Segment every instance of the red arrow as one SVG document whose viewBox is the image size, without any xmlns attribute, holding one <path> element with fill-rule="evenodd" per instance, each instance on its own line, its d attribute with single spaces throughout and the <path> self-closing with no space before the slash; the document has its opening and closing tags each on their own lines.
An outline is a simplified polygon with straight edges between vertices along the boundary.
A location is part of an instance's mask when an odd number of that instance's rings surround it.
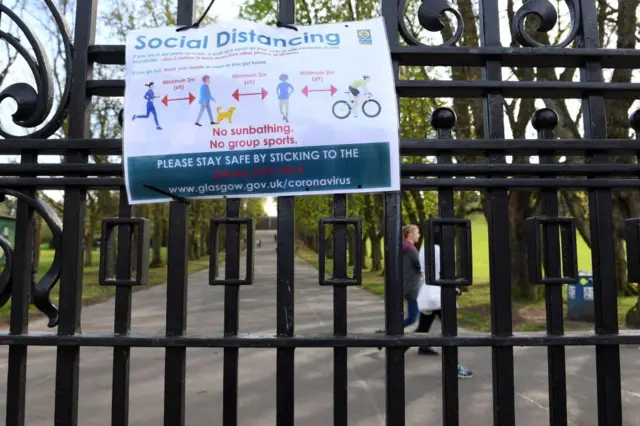
<svg viewBox="0 0 640 426">
<path fill-rule="evenodd" d="M 168 102 L 173 101 L 184 100 L 188 100 L 190 105 L 195 99 L 196 99 L 194 95 L 192 95 L 189 91 L 188 97 L 182 98 L 169 99 L 167 94 L 164 96 L 161 101 L 166 106 L 168 106 Z"/>
<path fill-rule="evenodd" d="M 331 96 L 332 96 L 336 93 L 338 89 L 332 85 L 330 85 L 330 88 L 326 89 L 309 89 L 308 86 L 304 86 L 303 90 L 302 88 L 302 93 L 306 96 L 308 97 L 308 93 L 311 92 L 330 92 Z"/>
<path fill-rule="evenodd" d="M 235 101 L 239 101 L 241 96 L 261 95 L 261 98 L 263 101 L 268 94 L 268 92 L 263 88 L 262 87 L 260 92 L 250 93 L 239 93 L 239 89 L 238 89 L 231 95 L 237 100 Z"/>
</svg>

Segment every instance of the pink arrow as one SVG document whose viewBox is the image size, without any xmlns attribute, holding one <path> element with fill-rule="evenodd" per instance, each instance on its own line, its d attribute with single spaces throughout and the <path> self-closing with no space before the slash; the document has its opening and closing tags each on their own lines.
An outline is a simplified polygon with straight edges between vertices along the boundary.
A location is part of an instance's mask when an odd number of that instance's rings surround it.
<svg viewBox="0 0 640 426">
<path fill-rule="evenodd" d="M 189 104 L 190 104 L 195 100 L 195 96 L 193 95 L 189 92 L 188 97 L 182 98 L 169 99 L 168 95 L 166 95 L 162 98 L 161 102 L 167 106 L 168 106 L 168 102 L 175 101 L 184 100 L 188 100 Z"/>
<path fill-rule="evenodd" d="M 302 90 L 303 94 L 308 97 L 309 92 L 330 92 L 331 97 L 332 96 L 336 93 L 338 89 L 332 85 L 327 89 L 309 89 L 308 86 L 304 86 Z"/>
<path fill-rule="evenodd" d="M 262 87 L 260 92 L 250 93 L 240 93 L 238 88 L 232 95 L 236 100 L 236 101 L 240 101 L 240 96 L 245 96 L 260 95 L 263 101 L 268 94 L 268 92 L 263 88 Z"/>
</svg>

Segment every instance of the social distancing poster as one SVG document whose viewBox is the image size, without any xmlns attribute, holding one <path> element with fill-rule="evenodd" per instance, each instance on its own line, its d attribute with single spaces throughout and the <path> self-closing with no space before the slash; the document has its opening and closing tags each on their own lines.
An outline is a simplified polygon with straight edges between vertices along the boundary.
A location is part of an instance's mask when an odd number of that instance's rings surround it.
<svg viewBox="0 0 640 426">
<path fill-rule="evenodd" d="M 126 75 L 124 139 L 125 177 L 130 202 L 134 204 L 168 201 L 173 196 L 188 198 L 243 197 L 368 192 L 399 190 L 398 112 L 390 54 L 383 19 L 301 27 L 295 30 L 236 20 L 181 32 L 172 27 L 134 30 L 129 33 L 126 42 Z"/>
</svg>

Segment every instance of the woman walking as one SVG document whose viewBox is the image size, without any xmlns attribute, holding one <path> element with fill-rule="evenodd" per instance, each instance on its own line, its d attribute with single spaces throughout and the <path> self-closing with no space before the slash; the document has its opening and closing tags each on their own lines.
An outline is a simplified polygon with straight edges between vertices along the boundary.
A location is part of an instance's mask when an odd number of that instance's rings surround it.
<svg viewBox="0 0 640 426">
<path fill-rule="evenodd" d="M 419 324 L 415 331 L 418 333 L 428 333 L 436 316 L 442 321 L 440 289 L 438 286 L 436 291 L 428 293 L 435 295 L 430 302 L 435 309 L 427 313 L 419 312 Z M 439 232 L 435 231 L 433 236 L 434 244 L 434 260 L 435 278 L 439 280 L 440 274 L 440 247 L 441 241 Z M 464 379 L 473 377 L 473 372 L 462 365 L 458 364 L 458 377 Z M 421 265 L 421 271 L 426 271 L 425 258 L 425 248 L 426 241 L 424 241 L 419 253 L 419 261 Z M 436 356 L 439 354 L 429 346 L 418 347 L 418 353 L 421 355 L 431 355 Z M 456 288 L 457 295 L 461 294 L 460 290 Z"/>
<path fill-rule="evenodd" d="M 404 320 L 404 327 L 414 324 L 418 319 L 419 313 L 417 301 L 418 295 L 422 282 L 422 272 L 418 252 L 415 245 L 419 240 L 420 236 L 419 230 L 416 225 L 409 225 L 404 227 L 402 231 L 403 239 L 402 243 L 403 259 L 403 292 L 404 297 L 407 302 L 407 315 Z"/>
</svg>

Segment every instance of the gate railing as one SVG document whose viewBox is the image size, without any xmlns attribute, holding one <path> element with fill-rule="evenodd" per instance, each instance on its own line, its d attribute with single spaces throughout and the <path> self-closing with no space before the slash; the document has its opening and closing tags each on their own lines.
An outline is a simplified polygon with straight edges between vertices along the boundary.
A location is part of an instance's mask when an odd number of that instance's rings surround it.
<svg viewBox="0 0 640 426">
<path fill-rule="evenodd" d="M 442 346 L 444 424 L 457 425 L 459 408 L 457 376 L 458 347 L 491 346 L 493 362 L 494 424 L 506 425 L 515 423 L 513 346 L 547 346 L 551 425 L 567 424 L 565 346 L 596 346 L 599 425 L 622 425 L 620 344 L 640 344 L 639 332 L 619 333 L 616 300 L 612 197 L 613 189 L 637 190 L 640 185 L 638 164 L 614 164 L 607 157 L 619 154 L 640 156 L 640 140 L 606 139 L 605 99 L 640 99 L 640 84 L 603 82 L 602 68 L 640 68 L 639 51 L 598 49 L 595 0 L 567 0 L 573 18 L 571 31 L 558 47 L 539 47 L 522 28 L 526 14 L 538 12 L 545 22 L 547 12 L 535 9 L 544 2 L 527 2 L 513 24 L 522 48 L 500 47 L 498 0 L 481 0 L 481 48 L 454 47 L 461 36 L 462 17 L 453 9 L 460 29 L 444 46 L 428 47 L 413 41 L 404 24 L 404 1 L 382 0 L 395 71 L 398 97 L 470 97 L 483 99 L 485 139 L 464 140 L 452 138 L 456 115 L 449 109 L 438 109 L 431 118 L 437 140 L 400 140 L 402 156 L 437 156 L 437 164 L 401 164 L 403 189 L 438 190 L 439 218 L 428 223 L 425 232 L 438 225 L 442 230 L 442 334 L 438 336 L 406 336 L 402 328 L 401 193 L 384 193 L 385 275 L 385 334 L 354 334 L 347 331 L 347 285 L 361 284 L 361 264 L 351 276 L 347 270 L 346 226 L 360 227 L 359 221 L 347 217 L 346 195 L 334 195 L 333 216 L 318 225 L 334 224 L 334 269 L 330 279 L 320 269 L 322 283 L 333 286 L 334 332 L 332 336 L 307 336 L 294 333 L 294 197 L 278 198 L 277 271 L 277 328 L 275 336 L 243 336 L 238 329 L 240 284 L 251 284 L 251 243 L 248 248 L 246 280 L 240 280 L 240 223 L 252 224 L 240 216 L 240 200 L 226 200 L 226 216 L 214 222 L 227 227 L 225 279 L 218 281 L 215 257 L 211 269 L 211 284 L 225 285 L 225 318 L 223 335 L 186 336 L 188 200 L 177 200 L 170 204 L 166 324 L 165 335 L 130 335 L 133 286 L 143 282 L 146 269 L 144 252 L 132 253 L 132 236 L 137 226 L 138 249 L 148 246 L 147 223 L 133 216 L 123 186 L 121 164 L 88 164 L 89 154 L 122 155 L 121 140 L 89 140 L 87 100 L 94 96 L 124 96 L 123 80 L 92 80 L 93 64 L 124 64 L 124 47 L 94 45 L 97 0 L 78 1 L 73 45 L 56 13 L 68 55 L 68 75 L 61 108 L 42 129 L 23 139 L 2 133 L 0 155 L 21 155 L 21 162 L 0 168 L 0 194 L 19 197 L 15 247 L 7 256 L 7 267 L 0 277 L 0 302 L 12 301 L 10 331 L 0 333 L 0 344 L 9 346 L 9 361 L 6 425 L 24 426 L 27 346 L 56 346 L 55 424 L 77 426 L 80 347 L 113 347 L 112 425 L 128 425 L 130 349 L 136 347 L 165 348 L 164 425 L 184 425 L 186 348 L 217 347 L 224 348 L 223 425 L 238 425 L 238 348 L 276 348 L 277 426 L 294 425 L 294 349 L 300 347 L 334 347 L 334 425 L 347 425 L 347 347 L 385 347 L 387 425 L 405 425 L 404 353 L 407 346 Z M 104 243 L 117 224 L 118 238 L 115 280 L 107 277 L 108 258 L 101 259 L 101 285 L 116 285 L 114 333 L 98 335 L 82 334 L 80 329 L 85 202 L 88 189 L 120 189 L 119 218 L 104 221 Z M 453 190 L 485 191 L 487 203 L 491 292 L 491 334 L 458 337 L 454 285 L 471 284 L 468 223 L 454 216 Z M 540 189 L 543 200 L 542 215 L 529 219 L 530 277 L 546 287 L 547 333 L 513 333 L 508 200 L 509 189 Z M 595 332 L 564 333 L 561 284 L 576 279 L 575 227 L 571 219 L 559 218 L 557 190 L 570 188 L 588 190 L 595 294 Z M 538 140 L 505 140 L 503 112 L 504 98 L 582 98 L 585 139 L 555 140 L 553 132 L 559 118 L 551 109 L 538 110 L 532 118 Z M 38 91 L 21 86 L 5 92 L 18 100 L 18 119 L 30 126 L 47 115 L 46 94 L 50 93 L 42 57 L 36 60 Z M 32 287 L 33 213 L 42 215 L 54 234 L 57 259 L 44 280 Z M 397 67 L 410 65 L 483 67 L 482 81 L 399 81 Z M 503 82 L 502 66 L 533 67 L 579 67 L 580 82 Z M 627 218 L 627 249 L 630 280 L 640 280 L 640 218 Z M 41 189 L 64 189 L 65 196 L 62 222 L 34 194 Z M 29 333 L 28 328 L 30 301 L 47 315 L 56 334 Z M 419 11 L 426 29 L 438 30 L 440 12 L 426 0 Z M 178 25 L 192 23 L 194 0 L 178 0 Z M 279 0 L 278 18 L 284 25 L 294 21 L 294 0 Z M 540 155 L 540 164 L 507 164 L 506 155 Z M 69 113 L 68 140 L 46 140 Z M 485 155 L 485 164 L 453 164 L 456 155 Z M 64 154 L 63 164 L 38 164 L 38 154 Z M 555 155 L 585 157 L 585 164 L 569 165 L 555 163 Z M 59 278 L 60 306 L 55 308 L 48 297 Z M 629 122 L 637 136 L 640 132 L 640 111 Z M 464 229 L 465 238 L 456 239 L 455 227 Z M 565 49 L 575 38 L 580 48 Z M 135 261 L 137 277 L 129 277 Z M 411 45 L 401 47 L 400 36 Z M 6 6 L 2 6 L 3 15 L 11 16 Z"/>
</svg>

